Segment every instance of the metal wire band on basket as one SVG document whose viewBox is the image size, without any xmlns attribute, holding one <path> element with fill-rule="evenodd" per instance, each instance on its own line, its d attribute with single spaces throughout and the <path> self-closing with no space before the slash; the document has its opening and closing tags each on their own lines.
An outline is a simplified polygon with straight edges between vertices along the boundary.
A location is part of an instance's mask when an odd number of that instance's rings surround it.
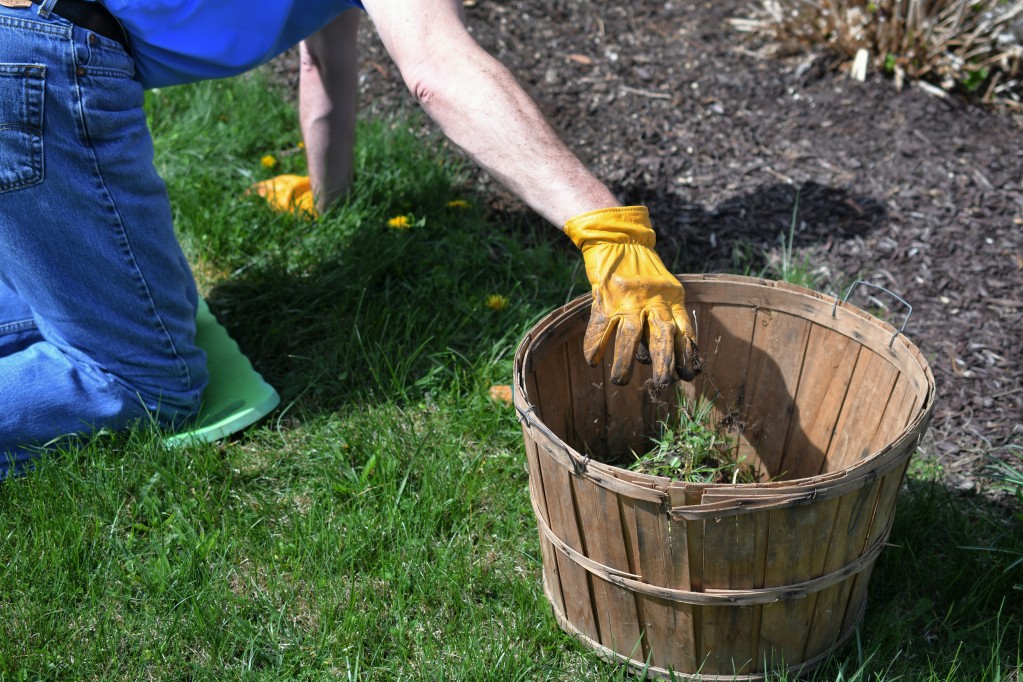
<svg viewBox="0 0 1023 682">
<path fill-rule="evenodd" d="M 701 682 L 759 682 L 765 680 L 769 674 L 773 676 L 780 673 L 790 676 L 796 676 L 809 672 L 821 664 L 848 640 L 863 617 L 866 609 L 866 599 L 861 605 L 858 613 L 829 649 L 807 661 L 779 670 L 774 669 L 760 673 L 717 675 L 704 674 L 699 672 L 690 674 L 641 663 L 622 654 L 594 640 L 578 629 L 557 606 L 545 576 L 543 583 L 543 589 L 560 627 L 604 659 L 613 663 L 623 663 L 639 673 L 651 673 L 665 679 L 676 679 L 693 680 Z"/>
<path fill-rule="evenodd" d="M 895 447 L 898 442 L 876 454 L 873 459 L 874 468 L 865 471 L 860 475 L 847 478 L 845 472 L 837 472 L 834 481 L 822 481 L 809 485 L 794 480 L 790 486 L 757 490 L 754 486 L 746 490 L 732 486 L 722 485 L 719 490 L 723 492 L 735 493 L 734 497 L 704 504 L 673 507 L 668 512 L 675 519 L 698 520 L 711 517 L 716 518 L 759 510 L 780 509 L 800 506 L 840 496 L 873 483 L 893 469 L 902 464 L 917 446 Z M 609 490 L 663 504 L 667 502 L 668 496 L 665 492 L 601 474 L 598 468 L 589 466 L 591 459 L 577 454 L 562 442 L 534 413 L 536 406 L 531 404 L 524 411 L 516 406 L 520 421 L 529 429 L 537 429 L 544 439 L 531 439 L 552 457 L 555 462 Z"/>
<path fill-rule="evenodd" d="M 565 555 L 596 577 L 629 590 L 669 601 L 699 605 L 754 605 L 801 599 L 834 585 L 868 568 L 877 558 L 885 545 L 891 529 L 893 516 L 872 546 L 858 558 L 835 571 L 810 580 L 783 586 L 738 590 L 714 589 L 698 592 L 656 586 L 641 581 L 642 576 L 614 569 L 591 559 L 571 547 L 557 536 L 547 523 L 540 511 L 536 498 L 531 493 L 530 498 L 540 531 L 544 537 Z"/>
<path fill-rule="evenodd" d="M 625 494 L 635 498 L 666 505 L 668 497 L 664 492 L 601 474 L 597 467 L 589 467 L 590 458 L 575 455 L 539 420 L 532 413 L 536 406 L 531 406 L 525 412 L 516 406 L 521 421 L 526 427 L 538 429 L 546 438 L 541 440 L 531 437 L 532 441 L 550 455 L 555 462 L 562 466 L 610 491 Z M 553 445 L 558 445 L 560 451 L 554 449 Z"/>
</svg>

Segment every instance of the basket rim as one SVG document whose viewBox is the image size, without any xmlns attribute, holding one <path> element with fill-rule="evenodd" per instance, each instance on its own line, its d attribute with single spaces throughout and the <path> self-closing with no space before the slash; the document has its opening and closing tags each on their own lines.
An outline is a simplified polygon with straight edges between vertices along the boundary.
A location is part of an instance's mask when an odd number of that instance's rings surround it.
<svg viewBox="0 0 1023 682">
<path fill-rule="evenodd" d="M 688 519 L 714 517 L 751 511 L 796 506 L 850 492 L 875 480 L 879 474 L 899 464 L 917 447 L 933 413 L 936 389 L 933 373 L 919 348 L 904 334 L 888 323 L 839 298 L 785 282 L 732 274 L 678 274 L 682 285 L 706 283 L 744 286 L 759 293 L 792 297 L 794 304 L 816 313 L 826 309 L 829 315 L 836 315 L 839 310 L 854 314 L 857 323 L 882 335 L 872 339 L 849 336 L 863 345 L 879 351 L 867 342 L 883 340 L 888 355 L 913 364 L 922 372 L 927 392 L 914 417 L 893 441 L 855 463 L 836 471 L 809 477 L 754 483 L 688 483 L 628 470 L 591 459 L 575 450 L 546 426 L 535 413 L 537 406 L 530 401 L 523 371 L 533 347 L 555 335 L 559 329 L 591 306 L 592 294 L 584 294 L 550 312 L 533 325 L 517 346 L 514 357 L 512 395 L 520 423 L 531 434 L 538 432 L 545 438 L 537 440 L 558 463 L 606 488 L 666 505 L 672 515 Z M 672 506 L 672 501 L 686 498 L 689 493 L 710 494 L 719 500 L 706 504 Z M 692 299 L 701 300 L 699 286 L 693 288 Z"/>
</svg>

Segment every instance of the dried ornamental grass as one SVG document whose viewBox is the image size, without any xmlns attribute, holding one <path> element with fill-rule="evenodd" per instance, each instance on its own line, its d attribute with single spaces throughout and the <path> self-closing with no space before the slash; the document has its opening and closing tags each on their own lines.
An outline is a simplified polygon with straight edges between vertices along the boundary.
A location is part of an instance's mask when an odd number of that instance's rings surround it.
<svg viewBox="0 0 1023 682">
<path fill-rule="evenodd" d="M 1019 105 L 1023 100 L 1021 61 L 1023 54 L 1023 2 L 1016 0 L 880 0 L 873 2 L 858 0 L 763 0 L 751 18 L 733 20 L 733 26 L 766 37 L 776 51 L 803 51 L 812 46 L 823 46 L 851 58 L 866 51 L 874 68 L 892 75 L 900 87 L 906 78 L 930 82 L 948 91 L 963 91 L 977 94 L 987 101 L 997 99 Z"/>
</svg>

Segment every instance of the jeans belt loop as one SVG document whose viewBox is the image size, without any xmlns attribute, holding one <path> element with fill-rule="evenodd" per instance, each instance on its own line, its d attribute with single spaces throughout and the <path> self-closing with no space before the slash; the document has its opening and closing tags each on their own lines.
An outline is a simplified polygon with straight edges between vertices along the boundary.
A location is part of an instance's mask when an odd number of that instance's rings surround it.
<svg viewBox="0 0 1023 682">
<path fill-rule="evenodd" d="M 57 1 L 58 0 L 42 0 L 42 1 L 37 12 L 40 17 L 45 18 L 49 18 Z"/>
</svg>

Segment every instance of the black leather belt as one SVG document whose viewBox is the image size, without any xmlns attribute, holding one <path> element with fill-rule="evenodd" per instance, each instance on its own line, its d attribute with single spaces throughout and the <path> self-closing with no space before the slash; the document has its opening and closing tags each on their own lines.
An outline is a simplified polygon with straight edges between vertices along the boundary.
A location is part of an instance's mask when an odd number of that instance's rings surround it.
<svg viewBox="0 0 1023 682">
<path fill-rule="evenodd" d="M 97 34 L 116 41 L 122 45 L 126 51 L 129 49 L 127 36 L 120 23 L 109 11 L 104 5 L 99 2 L 86 0 L 58 0 L 53 8 L 52 12 L 74 24 Z M 35 4 L 42 4 L 42 0 L 30 0 Z"/>
</svg>

